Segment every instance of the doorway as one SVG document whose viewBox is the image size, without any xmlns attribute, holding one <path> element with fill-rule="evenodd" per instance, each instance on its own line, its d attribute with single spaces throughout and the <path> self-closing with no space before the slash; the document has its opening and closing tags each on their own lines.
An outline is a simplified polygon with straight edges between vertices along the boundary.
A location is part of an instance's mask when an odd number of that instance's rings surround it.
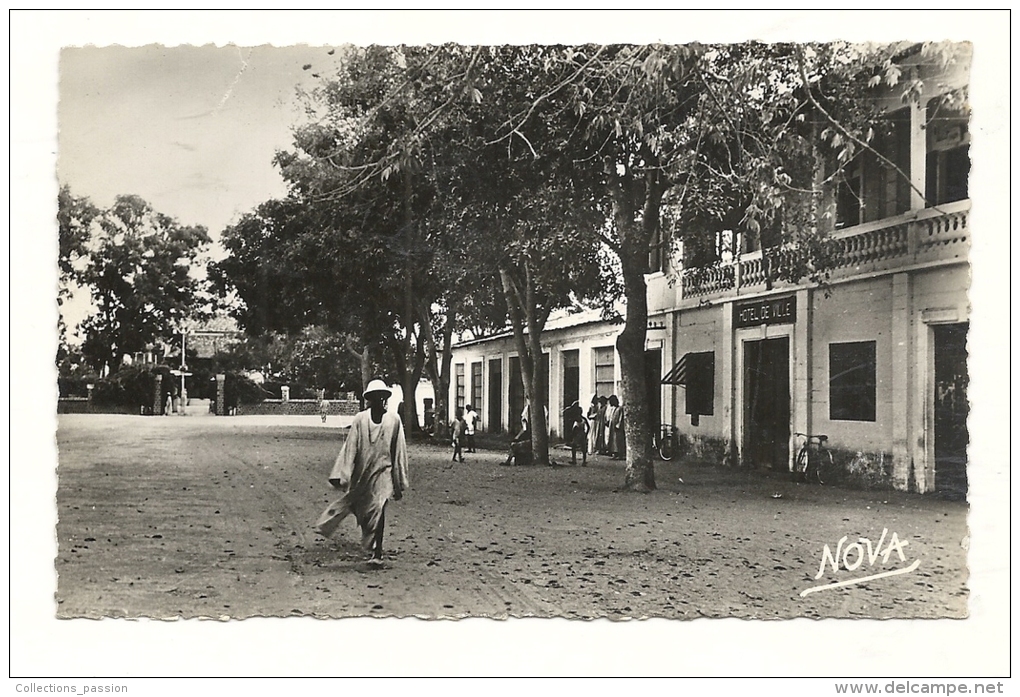
<svg viewBox="0 0 1020 697">
<path fill-rule="evenodd" d="M 944 497 L 956 500 L 965 500 L 968 492 L 967 461 L 967 449 L 969 441 L 967 422 L 969 407 L 967 392 L 969 378 L 967 366 L 967 323 L 934 326 L 934 425 L 935 491 Z"/>
<path fill-rule="evenodd" d="M 512 356 L 509 362 L 509 382 L 508 405 L 509 409 L 508 430 L 511 434 L 516 434 L 522 429 L 521 418 L 524 407 L 525 395 L 521 370 L 520 357 Z"/>
<path fill-rule="evenodd" d="M 778 338 L 744 342 L 743 417 L 743 459 L 745 466 L 787 470 L 789 465 L 790 417 L 789 354 L 789 337 Z"/>
<path fill-rule="evenodd" d="M 502 433 L 502 428 L 501 412 L 502 404 L 502 358 L 489 359 L 488 417 L 485 430 L 494 433 Z"/>
<path fill-rule="evenodd" d="M 649 412 L 649 425 L 653 433 L 657 433 L 662 419 L 661 410 L 661 401 L 662 349 L 645 350 L 645 381 Z"/>
<path fill-rule="evenodd" d="M 562 385 L 562 405 L 564 410 L 575 402 L 580 400 L 580 382 L 579 349 L 562 351 L 562 366 L 563 370 Z M 561 426 L 563 435 L 568 433 L 565 417 L 563 417 Z"/>
</svg>

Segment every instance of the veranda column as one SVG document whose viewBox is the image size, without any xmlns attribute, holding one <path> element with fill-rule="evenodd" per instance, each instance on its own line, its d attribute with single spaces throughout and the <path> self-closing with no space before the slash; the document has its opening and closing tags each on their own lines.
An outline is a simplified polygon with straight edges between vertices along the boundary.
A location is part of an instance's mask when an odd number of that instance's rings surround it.
<svg viewBox="0 0 1020 697">
<path fill-rule="evenodd" d="M 723 427 L 728 441 L 727 445 L 729 456 L 727 465 L 735 466 L 739 464 L 739 447 L 737 429 L 737 421 L 735 417 L 735 402 L 738 391 L 734 381 L 741 379 L 736 370 L 735 339 L 733 320 L 734 302 L 726 302 L 718 306 L 722 314 L 721 320 L 720 367 L 720 382 L 722 389 L 722 407 Z M 677 352 L 677 361 L 682 354 L 683 346 Z"/>
<path fill-rule="evenodd" d="M 925 128 L 926 108 L 924 104 L 912 104 L 910 108 L 910 178 L 911 188 L 910 205 L 912 210 L 919 210 L 925 208 L 925 201 L 924 194 L 926 183 L 927 140 Z"/>
<path fill-rule="evenodd" d="M 796 321 L 793 331 L 792 410 L 791 432 L 812 433 L 813 410 L 812 393 L 813 350 L 812 333 L 812 289 L 803 289 L 796 292 L 797 312 Z M 796 440 L 792 436 L 789 451 L 791 465 L 797 451 Z"/>
<path fill-rule="evenodd" d="M 917 407 L 913 402 L 910 388 L 913 378 L 914 368 L 912 364 L 910 274 L 898 273 L 893 276 L 892 321 L 891 333 L 892 345 L 892 432 L 893 484 L 897 489 L 906 490 L 911 486 L 910 476 L 912 459 L 909 444 L 911 439 L 910 428 L 913 414 Z"/>
</svg>

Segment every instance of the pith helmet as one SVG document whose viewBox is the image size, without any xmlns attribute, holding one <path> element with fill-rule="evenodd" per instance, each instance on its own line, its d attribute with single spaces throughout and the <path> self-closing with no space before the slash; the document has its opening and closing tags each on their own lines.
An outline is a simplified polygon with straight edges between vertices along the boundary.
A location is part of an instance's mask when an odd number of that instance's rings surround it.
<svg viewBox="0 0 1020 697">
<path fill-rule="evenodd" d="M 367 399 L 370 394 L 375 393 L 383 393 L 387 399 L 391 396 L 392 392 L 386 384 L 382 380 L 377 379 L 370 381 L 363 395 Z"/>
</svg>

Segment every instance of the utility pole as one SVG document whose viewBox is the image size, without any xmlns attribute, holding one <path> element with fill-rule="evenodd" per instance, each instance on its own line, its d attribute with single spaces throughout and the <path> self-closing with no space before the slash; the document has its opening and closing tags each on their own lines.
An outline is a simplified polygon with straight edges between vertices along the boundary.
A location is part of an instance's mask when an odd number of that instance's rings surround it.
<svg viewBox="0 0 1020 697">
<path fill-rule="evenodd" d="M 186 330 L 182 325 L 182 342 L 181 367 L 180 414 L 184 416 L 187 398 L 185 384 L 186 368 Z"/>
<path fill-rule="evenodd" d="M 170 372 L 175 375 L 180 375 L 181 381 L 179 415 L 185 415 L 187 398 L 185 378 L 193 373 L 187 372 L 186 359 L 186 328 L 182 323 L 180 330 L 182 337 L 181 365 L 179 370 L 174 370 Z"/>
</svg>

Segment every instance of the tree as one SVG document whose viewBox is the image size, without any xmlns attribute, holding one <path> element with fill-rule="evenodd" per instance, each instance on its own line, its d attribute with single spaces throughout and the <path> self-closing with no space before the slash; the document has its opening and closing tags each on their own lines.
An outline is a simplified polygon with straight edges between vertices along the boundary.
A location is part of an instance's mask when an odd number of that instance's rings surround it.
<svg viewBox="0 0 1020 697">
<path fill-rule="evenodd" d="M 353 228 L 335 218 L 331 227 L 324 227 L 315 207 L 297 196 L 265 201 L 225 230 L 220 239 L 229 256 L 210 265 L 210 279 L 221 297 L 234 296 L 240 301 L 231 311 L 250 338 L 276 332 L 295 337 L 312 328 L 330 332 L 341 344 L 346 355 L 355 354 L 360 364 L 361 388 L 376 374 L 382 349 L 380 337 L 388 331 L 381 298 L 369 275 L 381 271 L 381 265 L 373 260 L 376 250 L 363 244 L 365 240 L 354 233 Z"/>
<path fill-rule="evenodd" d="M 92 231 L 92 224 L 100 212 L 87 197 L 75 197 L 68 186 L 63 184 L 58 191 L 58 258 L 59 286 L 57 298 L 58 305 L 62 305 L 65 300 L 72 295 L 80 280 L 83 266 L 87 262 L 88 252 L 86 246 Z M 58 320 L 59 340 L 63 349 L 67 329 L 62 314 Z"/>
<path fill-rule="evenodd" d="M 324 389 L 329 395 L 337 395 L 348 391 L 361 393 L 362 387 L 362 378 L 360 362 L 356 363 L 347 350 L 348 336 L 334 333 L 322 327 L 307 327 L 295 338 L 289 358 L 283 370 L 283 378 L 290 383 L 313 389 Z"/>
<path fill-rule="evenodd" d="M 541 143 L 563 139 L 577 124 L 561 100 L 548 100 L 529 109 L 528 117 L 508 126 L 506 115 L 529 108 L 557 77 L 548 58 L 556 50 L 537 46 L 478 49 L 468 80 L 470 99 L 454 103 L 455 114 L 448 114 L 442 140 L 457 145 L 445 150 L 446 157 L 437 189 L 446 209 L 460 211 L 457 239 L 463 240 L 463 266 L 472 270 L 480 292 L 497 296 L 498 302 L 482 302 L 464 310 L 464 317 L 484 329 L 501 330 L 509 323 L 517 348 L 525 396 L 530 406 L 533 451 L 536 463 L 549 463 L 548 394 L 547 374 L 542 369 L 541 334 L 552 311 L 602 296 L 605 286 L 605 270 L 597 253 L 595 230 L 604 224 L 605 212 L 590 194 L 600 174 L 574 159 L 573 153 L 541 148 Z"/>
<path fill-rule="evenodd" d="M 442 146 L 434 137 L 436 116 L 456 97 L 443 71 L 458 68 L 464 51 L 458 48 L 370 48 L 346 50 L 342 63 L 308 97 L 307 107 L 315 118 L 295 132 L 293 151 L 279 153 L 276 161 L 291 189 L 290 199 L 300 210 L 286 210 L 282 216 L 301 220 L 293 237 L 284 235 L 286 225 L 264 226 L 265 236 L 238 228 L 229 235 L 238 242 L 233 248 L 242 252 L 248 237 L 257 241 L 247 259 L 256 259 L 272 248 L 277 251 L 269 273 L 287 277 L 283 287 L 296 307 L 283 311 L 286 321 L 303 327 L 314 321 L 351 333 L 351 350 L 361 356 L 363 367 L 374 361 L 371 353 L 376 346 L 384 347 L 405 390 L 405 419 L 414 424 L 414 389 L 426 369 L 436 384 L 436 395 L 446 395 L 441 382 L 449 380 L 449 349 L 460 301 L 455 294 L 463 275 L 449 273 L 455 266 L 444 258 L 458 251 L 440 240 L 443 225 L 436 204 L 433 176 L 434 151 Z M 224 271 L 254 280 L 258 262 Z M 238 290 L 251 307 L 254 288 L 242 289 Z M 250 221 L 255 228 L 266 221 Z"/>
<path fill-rule="evenodd" d="M 692 72 L 702 50 L 692 46 L 587 46 L 562 48 L 550 56 L 556 77 L 550 81 L 551 88 L 532 104 L 557 98 L 565 101 L 578 123 L 567 135 L 544 144 L 547 148 L 574 153 L 577 160 L 588 162 L 603 175 L 597 190 L 588 194 L 608 205 L 610 225 L 606 234 L 600 234 L 600 240 L 619 257 L 626 303 L 625 326 L 616 343 L 621 363 L 627 461 L 624 488 L 643 492 L 655 488 L 651 443 L 651 426 L 645 382 L 644 350 L 647 319 L 646 275 L 649 254 L 660 231 L 660 209 L 664 193 L 679 182 L 678 167 L 691 147 L 691 125 L 697 118 L 698 94 Z M 511 129 L 530 118 L 532 107 L 513 113 L 508 122 Z"/>
<path fill-rule="evenodd" d="M 81 263 L 88 256 L 87 246 L 92 230 L 92 224 L 99 214 L 98 208 L 86 197 L 77 197 L 72 194 L 68 185 L 61 185 L 58 194 L 58 264 L 62 287 L 58 299 L 65 297 L 68 286 L 79 279 L 81 272 Z"/>
<path fill-rule="evenodd" d="M 116 370 L 125 354 L 144 350 L 147 345 L 159 340 L 170 339 L 179 323 L 199 311 L 201 283 L 191 273 L 196 259 L 210 241 L 205 228 L 200 226 L 184 226 L 169 216 L 159 213 L 138 196 L 118 196 L 112 208 L 98 212 L 92 236 L 86 241 L 68 234 L 68 246 L 86 250 L 85 265 L 78 274 L 78 280 L 90 292 L 97 311 L 82 323 L 84 334 L 83 351 L 90 364 L 100 370 L 104 365 Z M 66 209 L 70 221 L 82 219 L 71 209 Z"/>
</svg>

